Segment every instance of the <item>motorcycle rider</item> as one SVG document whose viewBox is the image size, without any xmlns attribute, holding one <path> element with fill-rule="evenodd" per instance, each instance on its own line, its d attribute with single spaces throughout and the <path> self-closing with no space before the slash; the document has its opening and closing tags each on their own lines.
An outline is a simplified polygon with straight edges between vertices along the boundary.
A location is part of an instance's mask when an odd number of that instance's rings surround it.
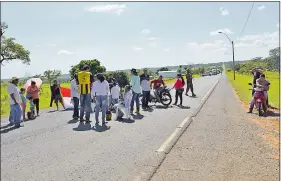
<svg viewBox="0 0 281 181">
<path fill-rule="evenodd" d="M 261 74 L 263 74 L 263 70 L 261 68 L 257 67 L 250 70 L 250 71 L 253 75 L 253 81 L 254 89 L 256 86 L 256 80 L 259 79 Z M 252 94 L 253 95 L 255 91 L 253 89 Z"/>
<path fill-rule="evenodd" d="M 265 111 L 267 108 L 266 100 L 267 98 L 267 92 L 269 89 L 269 80 L 268 82 L 265 78 L 265 75 L 263 74 L 261 74 L 259 79 L 256 80 L 256 84 L 254 85 L 255 87 L 253 89 L 254 92 L 252 100 L 250 105 L 249 112 L 247 113 L 252 113 L 254 106 L 255 101 L 254 97 L 257 96 L 258 92 L 263 92 L 264 94 L 265 99 L 263 99 L 263 104 L 265 107 Z"/>
<path fill-rule="evenodd" d="M 161 85 L 165 86 L 165 82 L 163 81 L 163 77 L 161 74 L 158 79 L 154 79 L 153 82 L 152 80 L 150 85 L 152 88 L 152 83 L 153 85 L 153 91 L 155 95 L 155 97 L 156 97 L 158 101 L 160 101 L 159 92 Z"/>
</svg>

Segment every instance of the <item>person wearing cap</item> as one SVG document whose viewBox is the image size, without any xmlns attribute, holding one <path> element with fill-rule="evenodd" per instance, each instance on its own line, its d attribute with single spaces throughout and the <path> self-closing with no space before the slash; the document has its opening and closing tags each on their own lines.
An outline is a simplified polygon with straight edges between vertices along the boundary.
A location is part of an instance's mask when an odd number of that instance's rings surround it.
<svg viewBox="0 0 281 181">
<path fill-rule="evenodd" d="M 21 100 L 20 91 L 18 87 L 17 86 L 19 82 L 19 80 L 17 77 L 13 77 L 9 82 L 10 82 L 10 84 L 7 89 L 10 97 L 10 118 L 9 116 L 10 125 L 15 125 L 16 129 L 24 125 L 21 123 L 22 110 L 20 104 L 21 104 Z"/>
<path fill-rule="evenodd" d="M 130 110 L 131 114 L 133 114 L 134 108 L 134 102 L 136 102 L 136 113 L 139 114 L 140 108 L 139 95 L 140 97 L 141 92 L 140 77 L 139 77 L 137 72 L 136 69 L 133 68 L 131 71 L 132 76 L 131 77 L 130 86 L 131 84 L 133 96 L 131 101 Z"/>
<path fill-rule="evenodd" d="M 144 69 L 142 75 L 140 75 L 140 79 L 142 91 L 143 98 L 142 101 L 142 109 L 146 110 L 147 109 L 149 108 L 148 105 L 149 100 L 150 96 L 150 91 L 151 89 L 149 79 L 149 75 L 147 73 L 147 69 Z"/>
<path fill-rule="evenodd" d="M 263 70 L 259 67 L 257 67 L 250 70 L 251 74 L 252 72 L 253 78 L 253 85 L 255 89 L 256 87 L 256 80 L 260 78 L 261 74 L 263 74 Z M 253 88 L 252 92 L 252 96 L 253 96 L 255 92 Z"/>
<path fill-rule="evenodd" d="M 161 86 L 161 85 L 165 86 L 165 82 L 163 81 L 163 77 L 161 74 L 158 79 L 153 79 L 155 80 L 151 81 L 151 85 L 150 86 L 151 88 L 153 83 L 153 88 L 154 94 L 158 101 L 160 101 L 159 90 L 159 89 Z"/>
<path fill-rule="evenodd" d="M 34 105 L 35 105 L 37 116 L 39 116 L 39 90 L 38 86 L 37 86 L 35 81 L 31 81 L 31 85 L 27 88 L 27 94 L 33 95 L 32 96 Z"/>
<path fill-rule="evenodd" d="M 79 92 L 77 84 L 77 81 L 75 77 L 77 77 L 77 75 L 75 75 L 72 77 L 71 84 L 71 97 L 74 105 L 73 118 L 74 120 L 78 120 L 79 116 Z"/>
<path fill-rule="evenodd" d="M 90 72 L 90 67 L 87 65 L 85 65 L 82 70 L 77 75 L 77 83 L 79 91 L 80 97 L 80 122 L 83 122 L 84 120 L 84 116 L 85 110 L 86 108 L 86 123 L 90 123 L 90 119 L 91 107 L 91 85 L 93 81 L 94 80 L 92 75 Z"/>
</svg>

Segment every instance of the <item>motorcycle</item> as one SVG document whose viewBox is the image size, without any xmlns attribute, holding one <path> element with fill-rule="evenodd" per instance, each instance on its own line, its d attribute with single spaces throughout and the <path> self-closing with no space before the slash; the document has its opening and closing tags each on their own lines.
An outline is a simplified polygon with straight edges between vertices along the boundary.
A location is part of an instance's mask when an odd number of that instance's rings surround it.
<svg viewBox="0 0 281 181">
<path fill-rule="evenodd" d="M 249 90 L 253 90 L 255 91 L 254 98 L 254 104 L 258 111 L 258 115 L 260 116 L 265 115 L 266 111 L 267 111 L 266 108 L 268 106 L 264 105 L 265 99 L 266 99 L 264 95 L 264 91 L 263 90 L 259 91 L 259 88 L 254 87 L 251 89 Z M 251 86 L 252 86 L 252 83 L 247 84 Z"/>
<path fill-rule="evenodd" d="M 149 101 L 150 103 L 154 102 L 156 104 L 158 102 L 165 106 L 169 106 L 172 102 L 172 97 L 170 93 L 170 90 L 172 90 L 166 87 L 168 86 L 162 86 L 164 87 L 160 87 L 158 92 L 159 94 L 159 99 L 153 94 L 155 93 L 150 93 L 150 97 Z M 140 98 L 140 103 L 142 103 L 143 96 L 141 93 Z"/>
</svg>

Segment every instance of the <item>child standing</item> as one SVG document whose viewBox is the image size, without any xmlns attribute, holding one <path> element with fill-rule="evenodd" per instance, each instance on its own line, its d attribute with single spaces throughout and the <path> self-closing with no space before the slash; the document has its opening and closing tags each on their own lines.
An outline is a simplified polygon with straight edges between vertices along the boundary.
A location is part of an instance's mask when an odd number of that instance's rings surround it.
<svg viewBox="0 0 281 181">
<path fill-rule="evenodd" d="M 28 115 L 28 119 L 31 120 L 35 118 L 35 106 L 33 102 L 33 98 L 34 97 L 30 96 L 27 98 L 29 101 L 30 107 L 30 111 Z"/>
<path fill-rule="evenodd" d="M 27 101 L 25 94 L 26 90 L 25 88 L 21 88 L 20 90 L 21 104 L 22 110 L 23 114 L 22 112 L 23 116 L 22 114 L 23 118 L 23 121 L 26 121 L 25 113 L 26 109 L 26 105 Z"/>
<path fill-rule="evenodd" d="M 125 87 L 124 102 L 125 112 L 127 120 L 128 119 L 130 119 L 130 106 L 132 99 L 133 96 L 131 88 L 129 85 L 126 85 Z"/>
<path fill-rule="evenodd" d="M 118 103 L 119 102 L 120 88 L 116 82 L 115 83 L 114 81 L 113 86 L 111 89 L 112 101 L 112 105 L 114 105 Z"/>
</svg>

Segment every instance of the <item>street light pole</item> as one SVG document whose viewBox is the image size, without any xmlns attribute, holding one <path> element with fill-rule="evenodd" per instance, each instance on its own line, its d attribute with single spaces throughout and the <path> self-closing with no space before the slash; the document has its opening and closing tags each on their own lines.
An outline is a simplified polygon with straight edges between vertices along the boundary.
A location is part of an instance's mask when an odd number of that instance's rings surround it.
<svg viewBox="0 0 281 181">
<path fill-rule="evenodd" d="M 234 51 L 234 42 L 230 39 L 226 33 L 222 32 L 218 32 L 218 33 L 223 34 L 226 36 L 231 43 L 232 44 L 232 48 L 233 60 L 233 69 L 234 77 L 233 77 L 235 81 L 235 64 Z"/>
</svg>

